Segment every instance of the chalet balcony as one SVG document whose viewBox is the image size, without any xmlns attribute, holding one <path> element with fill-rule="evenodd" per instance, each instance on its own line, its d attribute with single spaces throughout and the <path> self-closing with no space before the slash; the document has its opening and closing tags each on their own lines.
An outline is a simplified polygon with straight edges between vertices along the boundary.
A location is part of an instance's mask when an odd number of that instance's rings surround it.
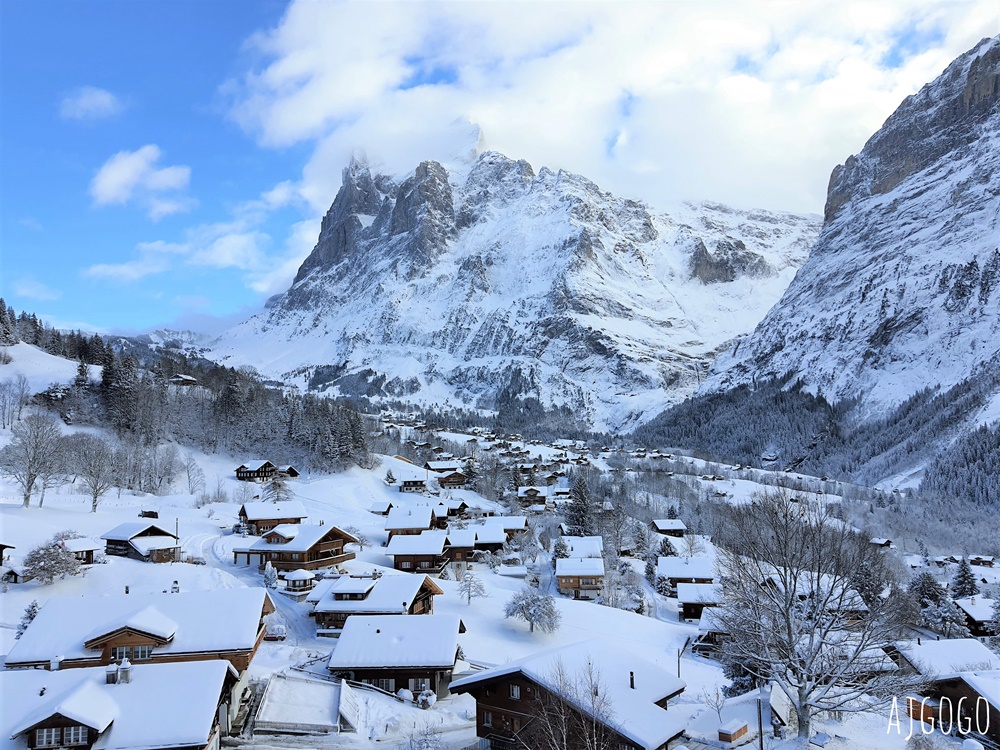
<svg viewBox="0 0 1000 750">
<path fill-rule="evenodd" d="M 356 554 L 351 551 L 337 554 L 333 553 L 321 555 L 311 559 L 303 560 L 285 559 L 286 555 L 276 560 L 271 560 L 272 567 L 277 571 L 310 570 L 329 568 L 356 558 Z M 266 563 L 259 565 L 259 571 L 263 571 Z"/>
</svg>

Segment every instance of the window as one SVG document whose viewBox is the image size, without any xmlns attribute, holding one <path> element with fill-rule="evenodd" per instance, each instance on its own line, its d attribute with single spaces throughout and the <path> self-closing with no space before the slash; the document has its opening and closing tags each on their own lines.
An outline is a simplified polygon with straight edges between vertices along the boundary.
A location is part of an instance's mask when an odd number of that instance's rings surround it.
<svg viewBox="0 0 1000 750">
<path fill-rule="evenodd" d="M 431 567 L 431 562 L 426 560 L 422 560 L 419 564 L 421 568 L 427 568 Z"/>
<path fill-rule="evenodd" d="M 133 660 L 143 660 L 151 658 L 152 645 L 140 645 L 133 647 Z"/>
<path fill-rule="evenodd" d="M 36 747 L 50 747 L 59 745 L 60 728 L 41 728 L 36 730 Z"/>
<path fill-rule="evenodd" d="M 131 657 L 131 647 L 126 646 L 122 647 L 111 647 L 111 659 L 114 661 L 119 661 Z"/>
<path fill-rule="evenodd" d="M 402 561 L 400 564 L 401 569 L 407 570 L 412 568 L 412 562 L 408 561 Z"/>
<path fill-rule="evenodd" d="M 493 717 L 491 711 L 483 711 L 483 717 L 482 724 L 486 727 L 493 727 Z"/>
<path fill-rule="evenodd" d="M 74 745 L 87 744 L 88 740 L 88 731 L 86 726 L 71 726 L 63 729 L 63 740 L 62 744 L 67 745 Z"/>
<path fill-rule="evenodd" d="M 585 578 L 581 579 L 581 585 L 594 585 L 595 581 L 593 578 Z"/>
<path fill-rule="evenodd" d="M 521 690 L 519 685 L 515 684 L 509 684 L 509 694 L 511 699 L 516 700 L 520 700 L 521 696 Z"/>
<path fill-rule="evenodd" d="M 378 678 L 365 682 L 368 682 L 378 688 L 387 692 L 392 693 L 395 691 L 395 680 L 391 678 Z"/>
<path fill-rule="evenodd" d="M 301 559 L 301 555 L 298 553 L 293 553 L 292 552 L 291 557 L 293 561 L 297 561 Z"/>
</svg>

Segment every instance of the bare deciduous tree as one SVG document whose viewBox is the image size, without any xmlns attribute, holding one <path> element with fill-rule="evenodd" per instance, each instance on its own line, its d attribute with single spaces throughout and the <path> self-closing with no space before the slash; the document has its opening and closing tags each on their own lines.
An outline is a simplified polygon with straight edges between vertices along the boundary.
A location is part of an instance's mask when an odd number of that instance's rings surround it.
<svg viewBox="0 0 1000 750">
<path fill-rule="evenodd" d="M 616 726 L 610 700 L 599 669 L 590 660 L 574 675 L 558 660 L 544 681 L 546 689 L 536 691 L 529 709 L 531 719 L 517 737 L 522 747 L 538 750 L 612 750 L 618 747 L 619 739 L 613 730 Z"/>
<path fill-rule="evenodd" d="M 44 414 L 28 414 L 23 420 L 15 423 L 12 429 L 12 442 L 0 452 L 0 472 L 10 477 L 21 487 L 24 507 L 29 507 L 32 494 L 40 478 L 55 473 L 59 458 L 59 446 L 61 434 L 58 422 L 51 416 Z"/>
<path fill-rule="evenodd" d="M 918 689 L 922 678 L 885 669 L 885 654 L 881 648 L 899 638 L 910 624 L 912 609 L 885 556 L 861 534 L 831 516 L 826 508 L 810 508 L 780 491 L 759 493 L 750 504 L 731 507 L 717 533 L 720 567 L 724 580 L 726 604 L 718 609 L 718 618 L 728 635 L 721 657 L 728 663 L 738 663 L 759 679 L 770 680 L 787 695 L 796 711 L 799 737 L 808 737 L 812 716 L 823 710 L 861 711 L 888 697 Z M 863 597 L 858 591 L 877 592 Z"/>
<path fill-rule="evenodd" d="M 104 439 L 95 435 L 83 435 L 74 444 L 73 460 L 77 473 L 92 501 L 91 512 L 96 512 L 100 497 L 107 493 L 114 485 L 116 474 L 115 458 L 116 454 Z"/>
</svg>

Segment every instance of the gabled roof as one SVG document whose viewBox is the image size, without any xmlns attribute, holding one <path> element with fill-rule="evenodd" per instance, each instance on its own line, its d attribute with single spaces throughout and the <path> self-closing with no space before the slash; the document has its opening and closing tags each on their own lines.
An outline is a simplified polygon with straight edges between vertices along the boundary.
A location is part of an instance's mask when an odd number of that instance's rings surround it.
<svg viewBox="0 0 1000 750">
<path fill-rule="evenodd" d="M 983 623 L 990 621 L 993 615 L 994 600 L 990 598 L 976 595 L 978 596 L 972 597 L 962 598 L 954 600 L 956 605 L 960 607 L 966 614 L 976 622 Z"/>
<path fill-rule="evenodd" d="M 723 604 L 725 601 L 721 584 L 703 584 L 677 583 L 677 598 L 679 603 L 706 604 Z"/>
<path fill-rule="evenodd" d="M 603 538 L 600 536 L 564 536 L 563 541 L 567 547 L 571 557 L 581 557 L 598 558 L 603 556 L 604 546 Z"/>
<path fill-rule="evenodd" d="M 434 596 L 444 593 L 429 577 L 403 573 L 398 575 L 387 574 L 375 580 L 367 589 L 367 596 L 362 600 L 336 600 L 335 595 L 349 592 L 364 593 L 365 589 L 355 592 L 357 580 L 344 575 L 339 581 L 344 585 L 339 586 L 334 584 L 315 605 L 315 612 L 337 612 L 375 614 L 400 614 L 405 609 L 410 607 L 422 588 L 427 587 Z M 360 579 L 370 583 L 372 579 Z"/>
<path fill-rule="evenodd" d="M 472 687 L 499 677 L 520 672 L 533 681 L 552 690 L 559 690 L 555 673 L 561 668 L 569 679 L 575 682 L 592 665 L 598 677 L 608 712 L 614 719 L 613 729 L 645 750 L 654 750 L 685 730 L 687 713 L 661 709 L 655 702 L 684 690 L 686 683 L 652 663 L 612 643 L 596 639 L 538 652 L 452 682 L 449 687 L 452 692 L 465 692 Z M 589 701 L 566 696 L 578 709 L 587 714 Z M 634 674 L 634 689 L 630 682 L 630 673 Z"/>
<path fill-rule="evenodd" d="M 157 536 L 137 537 L 130 540 L 129 544 L 143 556 L 147 556 L 153 550 L 171 549 L 180 547 L 180 543 L 176 537 L 170 535 L 168 536 Z"/>
<path fill-rule="evenodd" d="M 447 543 L 449 547 L 468 548 L 474 547 L 477 537 L 477 533 L 475 527 L 457 528 L 449 527 L 447 531 Z"/>
<path fill-rule="evenodd" d="M 89 538 L 62 539 L 58 544 L 68 551 L 76 553 L 78 552 L 95 551 L 105 549 L 103 545 Z"/>
<path fill-rule="evenodd" d="M 1000 658 L 975 638 L 939 640 L 901 641 L 893 644 L 897 651 L 921 674 L 931 675 L 936 679 L 943 679 L 974 670 L 1000 670 Z"/>
<path fill-rule="evenodd" d="M 389 511 L 384 528 L 388 531 L 411 529 L 429 529 L 433 523 L 434 515 L 431 506 L 422 505 L 413 507 L 394 507 Z"/>
<path fill-rule="evenodd" d="M 85 647 L 92 648 L 113 634 L 123 630 L 128 630 L 149 635 L 162 643 L 169 641 L 173 638 L 177 631 L 177 623 L 165 615 L 154 605 L 149 605 L 133 613 L 123 620 L 116 620 L 100 627 L 85 640 Z"/>
<path fill-rule="evenodd" d="M 243 504 L 241 508 L 241 515 L 245 515 L 249 521 L 270 520 L 289 518 L 303 519 L 309 516 L 300 500 L 293 500 L 278 503 L 266 502 L 248 502 Z"/>
<path fill-rule="evenodd" d="M 387 543 L 386 556 L 405 555 L 439 555 L 443 553 L 444 545 L 448 532 L 441 530 L 424 531 L 417 535 L 396 535 Z"/>
<path fill-rule="evenodd" d="M 3 697 L 3 709 L 0 714 L 0 748 L 24 747 L 24 739 L 12 742 L 6 738 L 16 737 L 57 713 L 103 733 L 94 745 L 95 750 L 157 750 L 161 748 L 202 747 L 208 742 L 217 714 L 217 706 L 228 675 L 233 673 L 231 665 L 224 660 L 132 665 L 130 683 L 106 685 L 105 667 L 58 670 L 0 670 L 0 693 Z"/>
<path fill-rule="evenodd" d="M 432 471 L 439 472 L 446 472 L 457 471 L 461 468 L 461 464 L 458 460 L 452 459 L 444 460 L 427 461 L 425 465 L 426 468 Z"/>
<path fill-rule="evenodd" d="M 237 471 L 243 469 L 250 471 L 257 471 L 267 465 L 276 466 L 268 460 L 252 459 L 237 467 Z"/>
<path fill-rule="evenodd" d="M 682 578 L 715 579 L 714 562 L 707 558 L 691 558 L 671 556 L 669 557 L 659 557 L 657 564 L 657 575 L 666 578 Z"/>
<path fill-rule="evenodd" d="M 250 551 L 259 552 L 264 550 L 288 552 L 305 552 L 331 535 L 342 538 L 347 542 L 358 542 L 357 538 L 336 526 L 305 524 L 280 524 L 269 531 L 247 548 L 234 550 L 241 552 Z M 271 543 L 267 538 L 280 537 L 287 541 Z"/>
<path fill-rule="evenodd" d="M 462 627 L 460 618 L 456 615 L 393 616 L 386 615 L 354 615 L 347 619 L 327 666 L 332 671 L 367 668 L 426 667 L 441 669 L 453 668 L 456 660 L 459 633 Z"/>
<path fill-rule="evenodd" d="M 261 615 L 268 597 L 264 588 L 254 587 L 178 593 L 134 594 L 51 598 L 41 609 L 29 628 L 14 644 L 7 657 L 7 666 L 48 661 L 58 656 L 68 660 L 95 659 L 100 654 L 87 648 L 84 643 L 131 625 L 144 631 L 151 629 L 161 636 L 170 630 L 174 631 L 171 641 L 154 647 L 154 655 L 166 653 L 217 652 L 252 650 L 256 643 Z"/>
<path fill-rule="evenodd" d="M 164 528 L 155 524 L 144 522 L 126 522 L 115 527 L 101 536 L 101 539 L 112 541 L 129 541 L 134 537 L 149 530 L 154 530 L 157 536 L 164 536 L 173 537 L 176 541 L 177 537 Z"/>
<path fill-rule="evenodd" d="M 565 576 L 602 576 L 605 574 L 603 558 L 598 557 L 580 558 L 557 558 L 556 563 L 556 576 L 560 577 Z"/>
<path fill-rule="evenodd" d="M 687 528 L 685 523 L 679 519 L 654 519 L 652 522 L 657 531 L 664 531 L 675 530 L 683 531 Z"/>
</svg>

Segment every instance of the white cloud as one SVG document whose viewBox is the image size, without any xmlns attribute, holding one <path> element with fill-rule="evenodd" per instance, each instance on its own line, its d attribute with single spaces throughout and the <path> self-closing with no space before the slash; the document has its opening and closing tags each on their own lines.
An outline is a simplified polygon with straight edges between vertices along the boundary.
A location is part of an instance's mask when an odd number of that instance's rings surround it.
<svg viewBox="0 0 1000 750">
<path fill-rule="evenodd" d="M 315 148 L 297 189 L 316 213 L 329 206 L 350 153 L 360 146 L 394 173 L 408 171 L 425 158 L 447 159 L 464 146 L 455 123 L 472 122 L 482 127 L 487 146 L 541 165 L 578 171 L 612 190 L 665 206 L 680 198 L 706 198 L 781 209 L 821 211 L 830 170 L 860 148 L 904 97 L 912 93 L 984 36 L 995 34 L 1000 16 L 995 0 L 901 0 L 891 3 L 851 2 L 551 3 L 512 12 L 509 3 L 339 4 L 300 0 L 293 2 L 277 27 L 254 36 L 249 45 L 261 55 L 262 65 L 228 87 L 232 116 L 265 147 L 311 142 Z"/>
<path fill-rule="evenodd" d="M 11 288 L 14 294 L 18 297 L 30 299 L 38 301 L 49 301 L 59 299 L 62 295 L 61 291 L 53 289 L 31 277 L 23 277 L 14 281 Z"/>
<path fill-rule="evenodd" d="M 123 107 L 122 101 L 111 92 L 101 88 L 90 86 L 83 86 L 62 99 L 60 106 L 60 116 L 65 119 L 86 120 L 96 120 L 113 116 L 122 111 Z"/>
<path fill-rule="evenodd" d="M 162 155 L 158 145 L 150 144 L 133 151 L 120 151 L 108 159 L 96 173 L 90 185 L 90 194 L 96 206 L 127 204 L 134 201 L 144 206 L 151 218 L 155 220 L 174 213 L 189 210 L 193 204 L 192 199 L 182 196 L 163 197 L 161 193 L 175 193 L 187 188 L 190 178 L 190 166 L 157 167 Z"/>
<path fill-rule="evenodd" d="M 83 277 L 97 280 L 105 280 L 123 283 L 132 283 L 148 277 L 166 272 L 174 267 L 174 257 L 188 254 L 191 250 L 189 245 L 157 241 L 137 244 L 138 257 L 132 260 L 120 263 L 94 264 L 83 271 Z"/>
</svg>

